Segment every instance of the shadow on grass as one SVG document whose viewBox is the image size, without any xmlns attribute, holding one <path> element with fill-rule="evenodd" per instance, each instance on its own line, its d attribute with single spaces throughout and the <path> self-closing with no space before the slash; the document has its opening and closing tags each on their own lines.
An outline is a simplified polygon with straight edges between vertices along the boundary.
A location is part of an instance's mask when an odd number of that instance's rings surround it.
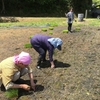
<svg viewBox="0 0 100 100">
<path fill-rule="evenodd" d="M 56 60 L 54 60 L 54 61 L 56 68 L 67 68 L 71 66 L 70 64 L 61 62 Z M 41 64 L 41 68 L 47 68 L 51 66 L 50 61 L 48 59 L 47 61 Z"/>
<path fill-rule="evenodd" d="M 56 60 L 54 60 L 54 61 L 56 68 L 67 68 L 71 66 L 70 64 L 61 62 Z"/>
</svg>

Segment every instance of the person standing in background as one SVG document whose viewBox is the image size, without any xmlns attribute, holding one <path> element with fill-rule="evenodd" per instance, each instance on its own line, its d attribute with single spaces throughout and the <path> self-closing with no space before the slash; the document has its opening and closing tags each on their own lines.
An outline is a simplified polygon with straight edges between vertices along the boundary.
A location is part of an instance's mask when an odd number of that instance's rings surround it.
<svg viewBox="0 0 100 100">
<path fill-rule="evenodd" d="M 71 31 L 72 27 L 72 25 L 74 18 L 73 8 L 72 7 L 68 13 L 65 13 L 65 15 L 68 19 L 67 18 L 68 27 L 68 31 L 72 33 L 72 29 Z"/>
</svg>

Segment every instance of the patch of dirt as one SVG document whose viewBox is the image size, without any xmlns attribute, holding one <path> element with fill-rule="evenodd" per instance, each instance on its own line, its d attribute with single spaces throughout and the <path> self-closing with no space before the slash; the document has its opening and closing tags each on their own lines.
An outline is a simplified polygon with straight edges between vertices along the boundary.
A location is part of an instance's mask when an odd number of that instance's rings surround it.
<svg viewBox="0 0 100 100">
<path fill-rule="evenodd" d="M 14 28 L 10 28 L 0 29 L 0 61 L 10 56 L 12 56 L 19 53 L 23 51 L 29 52 L 32 58 L 32 61 L 30 65 L 33 69 L 33 72 L 34 78 L 37 82 L 36 83 L 36 90 L 35 92 L 31 91 L 29 91 L 33 93 L 25 95 L 27 94 L 20 95 L 19 99 L 17 100 L 100 100 L 100 32 L 97 27 L 91 27 L 83 26 L 80 31 L 75 31 L 75 27 L 73 27 L 73 33 L 62 33 L 62 29 L 63 30 L 68 28 L 64 26 L 58 26 L 60 27 L 55 27 L 53 31 L 52 29 L 53 35 L 49 35 L 49 31 L 45 32 L 41 32 L 41 28 Z M 52 36 L 53 37 L 58 37 L 62 39 L 63 40 L 62 51 L 55 50 L 54 58 L 56 67 L 55 69 L 51 69 L 50 64 L 46 63 L 42 65 L 45 67 L 40 70 L 35 67 L 37 61 L 38 53 L 32 48 L 25 48 L 24 45 L 30 41 L 30 36 L 32 36 L 38 33 L 39 33 Z M 0 94 L 1 100 L 7 100 L 4 95 L 4 92 L 0 91 Z M 22 79 L 29 80 L 28 75 L 23 76 Z M 14 98 L 10 100 L 16 100 L 16 98 Z M 47 57 L 48 59 L 48 54 Z"/>
</svg>

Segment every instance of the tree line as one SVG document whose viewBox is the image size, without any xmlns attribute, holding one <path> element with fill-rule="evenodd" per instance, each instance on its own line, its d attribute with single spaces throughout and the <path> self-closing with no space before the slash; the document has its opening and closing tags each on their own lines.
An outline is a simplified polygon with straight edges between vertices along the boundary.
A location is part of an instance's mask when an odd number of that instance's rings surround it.
<svg viewBox="0 0 100 100">
<path fill-rule="evenodd" d="M 1 10 L 0 15 L 3 16 L 37 16 L 35 17 L 44 16 L 50 17 L 54 16 L 56 17 L 65 16 L 64 13 L 69 11 L 69 8 L 72 7 L 73 7 L 74 11 L 74 12 L 77 16 L 78 13 L 85 13 L 86 8 L 87 9 L 91 9 L 92 4 L 92 0 L 80 0 L 82 1 L 78 0 L 0 0 L 0 8 Z"/>
</svg>

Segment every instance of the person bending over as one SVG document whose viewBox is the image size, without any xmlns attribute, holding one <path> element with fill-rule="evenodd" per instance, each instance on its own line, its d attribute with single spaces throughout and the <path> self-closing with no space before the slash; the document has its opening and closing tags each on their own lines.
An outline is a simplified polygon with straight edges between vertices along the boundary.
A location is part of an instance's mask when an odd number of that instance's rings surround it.
<svg viewBox="0 0 100 100">
<path fill-rule="evenodd" d="M 35 67 L 40 68 L 41 68 L 41 62 L 45 62 L 46 60 L 46 54 L 47 50 L 49 54 L 49 59 L 51 64 L 51 68 L 54 68 L 55 67 L 53 59 L 53 53 L 55 48 L 58 48 L 56 49 L 61 50 L 61 46 L 63 42 L 62 41 L 60 38 L 52 38 L 52 37 L 40 34 L 38 34 L 34 35 L 31 39 L 30 42 L 32 46 L 39 54 L 38 61 L 37 62 L 37 66 Z"/>
<path fill-rule="evenodd" d="M 7 90 L 11 88 L 21 88 L 25 90 L 30 90 L 30 88 L 34 89 L 35 91 L 35 84 L 33 80 L 33 76 L 31 67 L 27 66 L 29 65 L 31 61 L 31 57 L 30 57 L 29 53 L 23 51 L 18 55 L 14 55 L 16 56 L 9 57 L 2 61 L 1 60 L 0 67 L 0 78 L 2 82 L 3 86 L 4 84 L 5 90 Z M 16 84 L 15 82 L 22 76 L 26 74 L 27 72 L 29 75 L 31 86 L 31 88 L 29 85 L 25 84 Z"/>
</svg>

